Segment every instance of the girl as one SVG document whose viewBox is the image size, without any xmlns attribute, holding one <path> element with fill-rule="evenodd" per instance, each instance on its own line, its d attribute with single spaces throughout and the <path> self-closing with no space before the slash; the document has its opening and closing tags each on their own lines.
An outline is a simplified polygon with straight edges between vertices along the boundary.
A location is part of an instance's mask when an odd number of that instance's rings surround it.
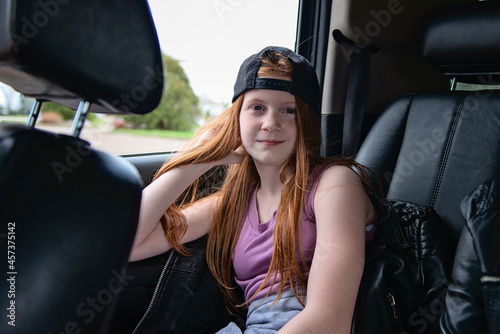
<svg viewBox="0 0 500 334">
<path fill-rule="evenodd" d="M 320 88 L 313 67 L 306 59 L 285 48 L 268 47 L 244 61 L 237 77 L 232 105 L 222 114 L 198 131 L 184 151 L 163 165 L 153 181 L 143 192 L 139 224 L 130 259 L 134 261 L 161 254 L 172 248 L 185 254 L 182 244 L 196 239 L 208 233 L 207 260 L 210 269 L 224 291 L 228 305 L 235 309 L 248 306 L 246 333 L 349 333 L 358 289 L 363 270 L 365 239 L 369 238 L 367 230 L 372 227 L 376 214 L 367 195 L 365 168 L 348 159 L 320 157 L 320 129 L 316 114 L 319 110 Z M 196 191 L 197 179 L 212 168 L 220 165 L 229 165 L 223 184 L 210 195 L 176 206 L 178 198 L 189 186 Z M 235 324 L 230 324 L 218 333 L 242 333 Z M 239 301 L 235 283 L 243 290 L 245 301 Z"/>
</svg>

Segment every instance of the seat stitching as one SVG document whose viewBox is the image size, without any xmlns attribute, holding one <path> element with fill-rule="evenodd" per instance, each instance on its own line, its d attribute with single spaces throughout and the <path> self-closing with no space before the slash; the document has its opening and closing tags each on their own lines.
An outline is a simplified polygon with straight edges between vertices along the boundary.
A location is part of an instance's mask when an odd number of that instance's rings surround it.
<svg viewBox="0 0 500 334">
<path fill-rule="evenodd" d="M 458 124 L 462 112 L 466 97 L 463 97 L 459 104 L 457 108 L 457 112 L 454 118 L 450 134 L 447 139 L 445 150 L 440 166 L 436 182 L 431 199 L 430 206 L 435 209 L 435 207 L 440 190 L 442 182 L 447 165 L 448 159 L 450 154 L 451 148 Z"/>
</svg>

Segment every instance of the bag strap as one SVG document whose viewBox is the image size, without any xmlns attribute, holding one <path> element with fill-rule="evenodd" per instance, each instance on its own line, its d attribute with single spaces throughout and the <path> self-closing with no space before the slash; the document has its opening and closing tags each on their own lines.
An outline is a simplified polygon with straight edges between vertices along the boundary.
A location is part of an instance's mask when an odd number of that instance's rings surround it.
<svg viewBox="0 0 500 334">
<path fill-rule="evenodd" d="M 361 132 L 366 103 L 370 64 L 370 55 L 378 52 L 381 48 L 373 46 L 354 42 L 346 37 L 336 28 L 332 33 L 333 37 L 337 43 L 351 50 L 347 88 L 344 112 L 343 143 L 342 156 L 355 156 L 359 148 L 361 137 Z"/>
</svg>

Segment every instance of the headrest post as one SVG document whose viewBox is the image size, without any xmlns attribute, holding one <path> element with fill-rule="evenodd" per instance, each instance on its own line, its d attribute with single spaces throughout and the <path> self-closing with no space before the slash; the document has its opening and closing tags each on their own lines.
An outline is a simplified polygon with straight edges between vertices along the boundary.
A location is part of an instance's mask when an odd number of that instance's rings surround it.
<svg viewBox="0 0 500 334">
<path fill-rule="evenodd" d="M 78 138 L 80 135 L 82 129 L 85 122 L 86 116 L 90 106 L 90 102 L 81 100 L 79 103 L 74 117 L 70 134 L 74 137 Z"/>
<path fill-rule="evenodd" d="M 30 127 L 35 127 L 35 124 L 39 115 L 43 101 L 37 99 L 33 104 L 29 114 L 28 119 L 26 125 Z"/>
<path fill-rule="evenodd" d="M 449 90 L 454 91 L 456 90 L 457 83 L 457 79 L 458 78 L 454 77 L 452 79 L 451 85 L 451 89 Z"/>
</svg>

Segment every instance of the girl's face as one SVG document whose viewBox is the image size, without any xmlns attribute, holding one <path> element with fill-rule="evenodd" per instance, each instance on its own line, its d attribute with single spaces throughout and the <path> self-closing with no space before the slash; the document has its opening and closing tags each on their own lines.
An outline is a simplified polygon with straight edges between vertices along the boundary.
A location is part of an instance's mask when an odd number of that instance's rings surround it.
<svg viewBox="0 0 500 334">
<path fill-rule="evenodd" d="M 242 144 L 245 149 L 253 159 L 256 164 L 281 167 L 296 149 L 297 130 L 296 119 L 296 110 L 295 99 L 293 95 L 287 92 L 274 90 L 260 89 L 254 89 L 245 93 L 239 118 Z"/>
</svg>

